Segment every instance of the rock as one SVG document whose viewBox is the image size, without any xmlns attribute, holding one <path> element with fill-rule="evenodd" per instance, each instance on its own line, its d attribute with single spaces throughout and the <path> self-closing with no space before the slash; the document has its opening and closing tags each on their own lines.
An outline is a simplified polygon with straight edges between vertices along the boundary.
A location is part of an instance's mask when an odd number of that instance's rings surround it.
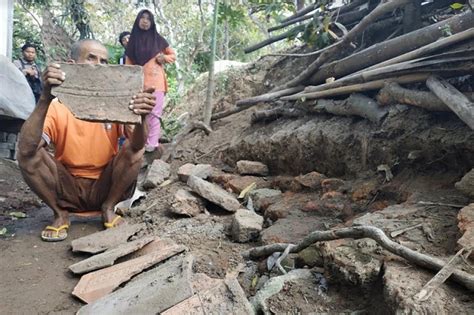
<svg viewBox="0 0 474 315">
<path fill-rule="evenodd" d="M 186 183 L 190 175 L 191 175 L 204 179 L 208 178 L 214 171 L 214 169 L 211 165 L 207 164 L 199 164 L 195 165 L 195 164 L 188 163 L 183 165 L 178 169 L 178 178 L 182 181 Z"/>
<path fill-rule="evenodd" d="M 321 183 L 322 188 L 324 193 L 326 192 L 333 191 L 337 191 L 345 185 L 345 183 L 343 180 L 336 178 L 327 178 L 329 179 L 324 179 Z"/>
<path fill-rule="evenodd" d="M 358 186 L 353 189 L 352 195 L 351 197 L 352 201 L 356 202 L 369 200 L 373 198 L 373 195 L 377 192 L 378 186 L 377 182 L 373 180 L 374 181 L 371 181 L 365 182 Z"/>
<path fill-rule="evenodd" d="M 147 175 L 142 185 L 146 189 L 151 189 L 155 188 L 166 180 L 170 175 L 170 165 L 162 160 L 156 158 L 153 162 L 149 168 Z"/>
<path fill-rule="evenodd" d="M 145 237 L 140 239 L 133 241 L 121 244 L 114 248 L 109 249 L 103 253 L 92 256 L 73 265 L 69 266 L 69 270 L 76 274 L 82 274 L 91 271 L 103 268 L 103 267 L 112 266 L 116 259 L 131 253 L 141 248 L 154 240 L 154 237 Z"/>
<path fill-rule="evenodd" d="M 98 300 L 92 304 L 87 305 L 81 308 L 77 314 L 81 315 L 90 314 L 158 314 L 192 296 L 191 280 L 192 264 L 192 258 L 188 257 L 171 260 L 142 274 L 133 280 L 124 287 Z"/>
<path fill-rule="evenodd" d="M 314 280 L 314 277 L 311 271 L 307 269 L 297 269 L 291 271 L 284 275 L 280 276 L 274 277 L 267 281 L 263 286 L 250 300 L 256 314 L 265 313 L 270 313 L 266 306 L 266 302 L 269 298 L 278 293 L 283 289 L 286 282 L 292 281 L 296 281 L 302 279 Z"/>
<path fill-rule="evenodd" d="M 276 202 L 281 199 L 282 192 L 279 190 L 265 188 L 261 188 L 263 189 L 257 189 L 250 192 L 249 195 L 253 202 L 253 204 L 256 210 L 261 211 L 263 212 L 268 206 Z"/>
<path fill-rule="evenodd" d="M 51 94 L 57 97 L 63 104 L 67 106 L 77 119 L 92 121 L 113 122 L 136 124 L 141 123 L 141 116 L 133 113 L 129 108 L 129 103 L 133 96 L 143 88 L 143 74 L 142 67 L 138 66 L 101 65 L 79 64 L 71 64 L 61 63 L 61 70 L 66 73 L 67 79 L 59 86 L 53 87 Z M 120 91 L 120 93 L 113 92 Z"/>
<path fill-rule="evenodd" d="M 303 185 L 298 182 L 294 177 L 290 176 L 280 175 L 281 176 L 277 176 L 272 179 L 272 187 L 280 189 L 282 191 L 287 191 L 298 192 L 303 190 Z"/>
<path fill-rule="evenodd" d="M 457 217 L 458 219 L 458 226 L 463 236 L 456 242 L 467 250 L 474 249 L 474 203 L 472 203 L 465 207 L 460 210 Z"/>
<path fill-rule="evenodd" d="M 146 229 L 146 224 L 136 224 L 132 225 L 126 224 L 120 226 L 95 233 L 76 239 L 71 242 L 72 250 L 74 252 L 85 252 L 93 254 L 98 253 L 117 246 L 118 244 L 126 243 L 129 237 L 137 233 L 142 230 Z"/>
<path fill-rule="evenodd" d="M 88 304 L 100 299 L 110 293 L 121 284 L 127 281 L 140 272 L 155 265 L 160 262 L 186 250 L 186 247 L 179 245 L 171 245 L 171 246 L 131 260 L 106 268 L 83 275 L 72 293 L 72 294 Z"/>
<path fill-rule="evenodd" d="M 265 245 L 275 243 L 289 243 L 296 244 L 311 232 L 319 230 L 325 230 L 325 228 L 321 218 L 315 216 L 290 214 L 290 215 L 277 221 L 271 226 L 263 230 L 261 234 L 261 240 Z"/>
<path fill-rule="evenodd" d="M 317 190 L 321 188 L 321 182 L 326 178 L 324 175 L 314 171 L 301 176 L 295 177 L 295 181 L 303 186 L 303 187 L 308 188 L 311 190 Z"/>
<path fill-rule="evenodd" d="M 234 215 L 232 223 L 232 240 L 243 243 L 257 239 L 262 228 L 263 224 L 263 217 L 251 211 L 244 209 L 239 209 Z"/>
<path fill-rule="evenodd" d="M 174 241 L 168 238 L 161 238 L 155 237 L 155 239 L 151 242 L 147 244 L 143 247 L 135 252 L 126 257 L 130 259 L 138 258 L 139 257 L 144 256 L 153 252 L 166 251 L 167 249 L 177 245 Z"/>
<path fill-rule="evenodd" d="M 255 183 L 257 188 L 269 187 L 271 185 L 261 177 L 249 176 L 236 176 L 227 182 L 228 183 L 224 186 L 225 188 L 229 187 L 233 192 L 238 194 L 243 190 L 253 183 Z"/>
<path fill-rule="evenodd" d="M 471 198 L 474 198 L 474 169 L 471 169 L 468 173 L 464 175 L 464 176 L 459 182 L 455 183 L 455 187 L 463 193 Z"/>
<path fill-rule="evenodd" d="M 224 209 L 228 211 L 233 212 L 237 211 L 241 206 L 237 199 L 231 194 L 226 191 L 220 187 L 214 184 L 208 182 L 195 176 L 191 175 L 187 182 L 188 185 L 191 189 L 202 197 L 218 205 Z"/>
<path fill-rule="evenodd" d="M 202 199 L 191 192 L 183 189 L 179 189 L 175 194 L 173 203 L 171 205 L 171 212 L 176 214 L 190 216 L 188 217 L 193 217 L 205 211 L 205 207 L 204 203 Z"/>
<path fill-rule="evenodd" d="M 212 286 L 208 285 L 204 288 L 197 291 L 196 290 L 194 295 L 160 314 L 164 315 L 193 314 L 253 314 L 253 310 L 237 280 L 231 278 L 223 280 L 210 278 Z M 193 286 L 195 285 L 193 280 Z"/>
<path fill-rule="evenodd" d="M 312 268 L 316 266 L 320 267 L 324 266 L 324 261 L 323 256 L 320 249 L 316 246 L 312 245 L 308 247 L 299 252 L 298 255 L 296 262 L 297 266 L 300 267 L 308 266 Z"/>
<path fill-rule="evenodd" d="M 258 175 L 265 176 L 269 174 L 268 168 L 266 165 L 260 162 L 254 161 L 241 160 L 236 163 L 237 168 L 237 172 L 242 175 Z"/>
<path fill-rule="evenodd" d="M 339 280 L 353 285 L 357 285 L 366 288 L 371 288 L 374 282 L 378 279 L 382 265 L 382 261 L 372 256 L 376 250 L 376 246 L 370 247 L 360 247 L 356 245 L 359 243 L 344 239 L 339 240 L 323 242 L 320 250 L 322 254 L 325 267 L 329 267 L 331 275 L 334 275 L 335 278 Z"/>
</svg>

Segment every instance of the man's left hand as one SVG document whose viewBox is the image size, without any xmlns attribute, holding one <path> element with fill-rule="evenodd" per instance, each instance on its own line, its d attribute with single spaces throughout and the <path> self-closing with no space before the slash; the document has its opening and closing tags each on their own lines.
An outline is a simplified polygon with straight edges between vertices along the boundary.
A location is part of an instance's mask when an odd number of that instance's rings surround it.
<svg viewBox="0 0 474 315">
<path fill-rule="evenodd" d="M 135 114 L 145 116 L 151 113 L 155 105 L 156 99 L 154 94 L 153 96 L 154 88 L 150 88 L 137 94 L 133 96 L 131 101 L 130 102 L 129 109 L 133 111 Z"/>
</svg>

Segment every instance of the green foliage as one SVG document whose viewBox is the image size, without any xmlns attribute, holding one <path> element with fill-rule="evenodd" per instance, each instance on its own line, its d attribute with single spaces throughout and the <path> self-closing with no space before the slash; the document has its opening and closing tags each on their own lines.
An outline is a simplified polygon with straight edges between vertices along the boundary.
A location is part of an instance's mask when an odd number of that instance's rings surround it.
<svg viewBox="0 0 474 315">
<path fill-rule="evenodd" d="M 228 4 L 224 3 L 219 3 L 218 20 L 218 24 L 224 24 L 226 21 L 231 28 L 235 28 L 241 24 L 242 24 L 245 19 L 245 14 L 244 7 L 242 6 L 232 6 Z"/>
<path fill-rule="evenodd" d="M 26 43 L 31 43 L 37 47 L 37 61 L 39 64 L 43 64 L 45 60 L 45 56 L 39 27 L 33 20 L 30 16 L 26 14 L 24 10 L 19 5 L 15 3 L 14 7 L 13 22 L 13 60 L 18 59 L 22 56 L 21 47 Z"/>
<path fill-rule="evenodd" d="M 119 60 L 119 58 L 123 55 L 124 51 L 123 47 L 121 45 L 105 44 L 109 54 L 109 64 L 118 64 Z"/>
</svg>

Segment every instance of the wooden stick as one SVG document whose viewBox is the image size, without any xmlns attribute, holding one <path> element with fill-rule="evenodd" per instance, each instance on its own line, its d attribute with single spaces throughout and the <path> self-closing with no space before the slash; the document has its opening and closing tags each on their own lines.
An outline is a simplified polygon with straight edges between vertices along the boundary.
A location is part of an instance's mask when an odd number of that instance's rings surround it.
<svg viewBox="0 0 474 315">
<path fill-rule="evenodd" d="M 302 16 L 289 21 L 283 23 L 276 26 L 272 27 L 267 30 L 269 33 L 279 29 L 284 28 L 290 25 L 303 21 L 314 17 L 313 16 L 312 14 L 310 15 Z"/>
<path fill-rule="evenodd" d="M 305 70 L 299 75 L 282 86 L 273 90 L 280 90 L 299 85 L 310 77 L 318 68 L 329 60 L 339 55 L 341 48 L 349 44 L 358 36 L 373 22 L 388 12 L 390 12 L 399 7 L 404 5 L 410 1 L 408 0 L 398 0 L 396 1 L 392 0 L 379 5 L 370 13 L 361 20 L 361 22 L 348 32 L 337 45 L 327 50 L 323 53 Z"/>
<path fill-rule="evenodd" d="M 455 34 L 448 37 L 442 38 L 434 42 L 416 49 L 409 52 L 385 61 L 364 69 L 366 71 L 375 69 L 409 60 L 415 59 L 441 49 L 448 47 L 452 45 L 474 37 L 474 28 L 472 28 Z"/>
<path fill-rule="evenodd" d="M 461 256 L 465 249 L 463 248 L 457 252 L 444 266 L 432 279 L 425 284 L 425 285 L 415 297 L 418 302 L 423 302 L 430 298 L 434 291 L 438 288 L 451 276 L 454 271 L 456 266 L 461 260 L 459 256 Z"/>
<path fill-rule="evenodd" d="M 289 101 L 289 100 L 312 99 L 316 99 L 336 96 L 349 94 L 357 92 L 361 92 L 378 89 L 382 88 L 386 82 L 392 81 L 401 84 L 405 84 L 409 83 L 420 82 L 425 80 L 431 75 L 428 73 L 416 73 L 397 77 L 378 80 L 373 81 L 360 84 L 345 86 L 323 91 L 308 93 L 303 93 L 282 97 L 281 96 L 281 100 Z"/>
<path fill-rule="evenodd" d="M 245 99 L 240 100 L 236 102 L 235 106 L 249 108 L 245 106 L 252 106 L 259 103 L 270 102 L 276 100 L 280 97 L 284 96 L 289 95 L 303 91 L 304 87 L 305 86 L 296 86 L 298 87 L 294 87 L 286 89 L 268 93 Z"/>
<path fill-rule="evenodd" d="M 301 16 L 305 15 L 310 12 L 315 11 L 313 10 L 317 9 L 317 3 L 314 3 L 298 11 L 294 14 L 289 17 L 282 20 L 282 21 L 280 22 L 285 23 Z"/>
<path fill-rule="evenodd" d="M 474 103 L 470 101 L 467 97 L 460 92 L 453 86 L 443 79 L 434 76 L 430 76 L 427 80 L 426 84 L 430 90 L 450 108 L 456 115 L 472 129 L 474 130 Z"/>
<path fill-rule="evenodd" d="M 284 39 L 300 32 L 303 31 L 306 26 L 307 25 L 303 24 L 301 25 L 295 26 L 295 27 L 287 31 L 286 32 L 273 37 L 268 38 L 265 40 L 254 45 L 244 49 L 244 53 L 246 53 L 247 54 L 264 47 L 278 41 L 280 41 Z"/>
<path fill-rule="evenodd" d="M 444 267 L 445 262 L 438 258 L 415 251 L 407 247 L 397 243 L 388 238 L 381 229 L 371 226 L 355 226 L 353 227 L 336 229 L 325 231 L 316 231 L 311 233 L 295 246 L 290 249 L 290 253 L 296 253 L 317 242 L 327 241 L 345 238 L 361 239 L 362 238 L 370 238 L 374 240 L 381 246 L 388 251 L 401 257 L 414 264 L 431 270 L 438 271 Z M 289 244 L 283 243 L 279 243 L 257 247 L 243 253 L 244 257 L 252 259 L 256 259 L 268 256 L 275 252 L 282 252 L 287 248 Z M 464 285 L 468 290 L 474 291 L 474 275 L 468 273 L 457 269 L 452 272 L 451 278 L 458 283 Z"/>
</svg>

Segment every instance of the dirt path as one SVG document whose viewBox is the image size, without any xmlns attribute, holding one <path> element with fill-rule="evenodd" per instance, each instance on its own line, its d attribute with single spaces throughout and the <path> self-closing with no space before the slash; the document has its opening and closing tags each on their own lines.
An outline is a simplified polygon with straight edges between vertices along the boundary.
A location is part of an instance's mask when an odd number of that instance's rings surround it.
<svg viewBox="0 0 474 315">
<path fill-rule="evenodd" d="M 73 254 L 70 250 L 70 243 L 73 239 L 101 230 L 101 222 L 97 219 L 88 220 L 87 222 L 83 219 L 77 220 L 73 219 L 68 240 L 64 242 L 52 243 L 43 242 L 39 236 L 41 229 L 51 221 L 52 213 L 48 208 L 43 207 L 27 213 L 28 218 L 12 221 L 7 226 L 9 232 L 14 234 L 0 240 L 0 250 L 2 254 L 0 261 L 0 294 L 1 298 L 0 307 L 2 314 L 68 314 L 75 313 L 83 304 L 71 296 L 72 290 L 79 279 L 68 272 L 67 267 L 72 264 L 84 258 L 84 256 Z"/>
</svg>

